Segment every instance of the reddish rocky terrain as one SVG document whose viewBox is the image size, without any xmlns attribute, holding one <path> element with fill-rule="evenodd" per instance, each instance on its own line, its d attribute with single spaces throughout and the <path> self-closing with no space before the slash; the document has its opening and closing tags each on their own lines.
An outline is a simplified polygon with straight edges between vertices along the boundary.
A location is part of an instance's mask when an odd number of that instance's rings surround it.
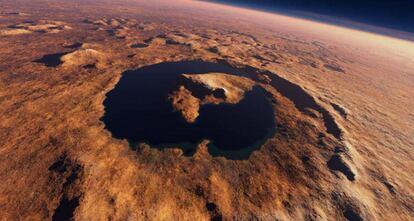
<svg viewBox="0 0 414 221">
<path fill-rule="evenodd" d="M 414 220 L 414 114 L 414 43 L 389 37 L 286 16 L 196 1 L 68 1 L 60 0 L 0 1 L 0 220 L 350 220 Z M 208 149 L 209 139 L 201 142 L 193 156 L 185 156 L 180 148 L 157 149 L 144 142 L 132 148 L 127 140 L 114 138 L 101 120 L 105 112 L 103 103 L 107 94 L 115 87 L 123 72 L 158 63 L 190 60 L 201 60 L 222 64 L 242 71 L 247 77 L 226 76 L 220 73 L 182 77 L 211 90 L 206 96 L 196 97 L 186 84 L 177 85 L 177 90 L 166 97 L 188 122 L 197 121 L 199 106 L 224 103 L 238 103 L 253 86 L 262 87 L 272 105 L 276 125 L 274 133 L 246 159 L 238 160 L 210 156 Z"/>
</svg>

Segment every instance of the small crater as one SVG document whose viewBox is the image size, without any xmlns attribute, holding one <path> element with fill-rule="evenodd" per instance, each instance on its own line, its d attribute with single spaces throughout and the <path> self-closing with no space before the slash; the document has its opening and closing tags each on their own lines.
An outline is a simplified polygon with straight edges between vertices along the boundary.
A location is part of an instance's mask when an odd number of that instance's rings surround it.
<svg viewBox="0 0 414 221">
<path fill-rule="evenodd" d="M 137 43 L 133 44 L 129 47 L 134 48 L 144 48 L 148 47 L 148 44 L 140 43 Z"/>
<path fill-rule="evenodd" d="M 338 72 L 342 73 L 346 73 L 345 72 L 339 65 L 335 64 L 324 64 L 324 67 L 329 70 Z"/>
<path fill-rule="evenodd" d="M 212 93 L 214 97 L 222 99 L 226 99 L 225 90 L 221 88 L 217 88 L 219 89 L 215 89 Z"/>
<path fill-rule="evenodd" d="M 206 202 L 206 207 L 209 212 L 211 217 L 210 220 L 213 221 L 221 221 L 222 219 L 222 215 L 219 210 L 219 209 L 216 204 L 212 203 L 213 202 L 208 202 L 207 204 Z"/>
<path fill-rule="evenodd" d="M 354 210 L 352 207 L 348 206 L 343 212 L 344 217 L 349 221 L 363 221 L 362 217 L 356 212 Z"/>
<path fill-rule="evenodd" d="M 346 176 L 348 180 L 353 181 L 355 180 L 355 175 L 348 166 L 339 155 L 336 154 L 332 156 L 332 157 L 327 163 L 328 167 L 332 170 L 341 172 L 342 173 Z"/>
<path fill-rule="evenodd" d="M 213 203 L 210 202 L 206 204 L 206 206 L 207 210 L 211 212 L 212 211 L 216 210 L 217 206 L 216 208 L 216 205 Z"/>
<path fill-rule="evenodd" d="M 58 207 L 56 208 L 52 217 L 52 221 L 69 221 L 73 220 L 74 213 L 79 204 L 79 197 L 76 197 L 72 199 L 69 199 L 65 197 L 63 197 L 60 202 Z"/>
<path fill-rule="evenodd" d="M 96 69 L 96 64 L 86 64 L 88 65 L 84 65 L 83 68 L 88 69 Z"/>
<path fill-rule="evenodd" d="M 308 163 L 310 160 L 311 159 L 307 156 L 302 156 L 301 159 L 303 163 Z"/>
<path fill-rule="evenodd" d="M 33 62 L 40 63 L 41 63 L 48 67 L 56 67 L 62 64 L 61 57 L 67 54 L 68 53 L 55 53 L 57 54 L 52 54 L 44 55 L 42 58 L 34 60 Z"/>
<path fill-rule="evenodd" d="M 362 214 L 361 207 L 356 205 L 358 205 L 358 203 L 342 193 L 334 192 L 332 194 L 332 199 L 337 205 L 337 207 L 347 221 L 363 221 L 363 219 L 361 215 Z"/>
<path fill-rule="evenodd" d="M 211 47 L 206 50 L 212 53 L 218 53 L 219 51 L 217 47 Z"/>
</svg>

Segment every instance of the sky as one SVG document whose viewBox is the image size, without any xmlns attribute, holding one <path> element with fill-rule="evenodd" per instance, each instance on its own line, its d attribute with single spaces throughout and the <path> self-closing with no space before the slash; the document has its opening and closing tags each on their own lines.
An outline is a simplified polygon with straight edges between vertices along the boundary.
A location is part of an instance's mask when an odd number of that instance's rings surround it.
<svg viewBox="0 0 414 221">
<path fill-rule="evenodd" d="M 345 20 L 353 21 L 406 32 L 414 33 L 414 0 L 211 0 L 211 2 L 216 2 L 258 9 L 268 11 L 292 11 L 305 12 L 304 16 L 306 17 L 306 13 L 324 15 Z"/>
</svg>

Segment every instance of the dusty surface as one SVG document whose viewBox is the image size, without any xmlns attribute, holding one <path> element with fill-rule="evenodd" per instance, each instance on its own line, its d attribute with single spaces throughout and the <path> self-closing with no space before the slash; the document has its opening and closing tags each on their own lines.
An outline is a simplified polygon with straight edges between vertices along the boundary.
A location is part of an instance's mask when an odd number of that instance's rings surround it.
<svg viewBox="0 0 414 221">
<path fill-rule="evenodd" d="M 169 95 L 169 98 L 174 109 L 174 111 L 176 111 L 180 112 L 182 116 L 186 121 L 190 123 L 194 123 L 198 116 L 199 116 L 200 100 L 192 95 L 191 91 L 190 91 L 182 85 L 180 85 L 178 90 L 174 91 L 173 93 Z"/>
<path fill-rule="evenodd" d="M 414 100 L 414 43 L 310 21 L 200 2 L 178 1 L 72 1 L 0 1 L 0 180 L 0 220 L 9 220 L 179 220 L 412 220 L 414 216 L 414 138 Z M 221 157 L 210 157 L 203 142 L 193 157 L 185 157 L 179 149 L 158 150 L 147 145 L 131 148 L 126 140 L 114 139 L 100 120 L 104 113 L 103 101 L 107 92 L 114 88 L 123 71 L 161 62 L 199 59 L 226 64 L 246 72 L 249 79 L 265 89 L 275 108 L 276 133 L 246 160 L 231 160 Z"/>
<path fill-rule="evenodd" d="M 187 122 L 194 123 L 199 115 L 199 110 L 201 105 L 210 104 L 216 104 L 214 105 L 225 103 L 232 104 L 236 104 L 241 101 L 244 97 L 245 92 L 252 90 L 253 86 L 255 85 L 254 81 L 248 78 L 244 77 L 221 73 L 206 73 L 202 74 L 182 74 L 182 78 L 184 78 L 178 89 L 169 96 L 173 107 L 175 111 L 179 111 Z M 194 88 L 195 91 L 188 90 L 185 86 L 185 84 L 190 85 L 189 88 Z"/>
<path fill-rule="evenodd" d="M 238 103 L 244 96 L 245 92 L 250 91 L 255 83 L 251 80 L 249 78 L 220 73 L 207 73 L 200 75 L 183 75 L 187 78 L 196 83 L 200 84 L 204 87 L 209 89 L 214 92 L 217 91 L 218 95 L 214 97 L 222 97 L 223 102 L 227 103 L 234 104 Z M 217 103 L 212 100 L 211 102 L 208 97 L 203 99 L 203 103 Z"/>
<path fill-rule="evenodd" d="M 34 32 L 43 33 L 57 33 L 61 31 L 66 29 L 70 29 L 71 27 L 66 25 L 65 23 L 57 21 L 45 21 L 41 20 L 38 22 L 34 22 L 29 20 L 22 23 L 18 24 L 11 25 L 6 28 L 5 28 L 0 31 L 0 35 L 14 35 L 29 34 Z M 26 14 L 15 14 L 18 15 L 22 15 L 24 16 Z"/>
</svg>

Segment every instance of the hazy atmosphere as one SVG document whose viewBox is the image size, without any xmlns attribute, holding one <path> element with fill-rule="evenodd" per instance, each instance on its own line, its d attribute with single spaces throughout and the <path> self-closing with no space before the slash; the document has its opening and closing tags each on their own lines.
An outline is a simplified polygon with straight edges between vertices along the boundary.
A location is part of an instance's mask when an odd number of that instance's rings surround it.
<svg viewBox="0 0 414 221">
<path fill-rule="evenodd" d="M 229 1 L 223 2 L 176 0 L 0 0 L 0 221 L 28 220 L 32 221 L 168 221 L 172 220 L 193 221 L 414 221 L 414 48 L 412 3 L 405 1 Z"/>
</svg>

